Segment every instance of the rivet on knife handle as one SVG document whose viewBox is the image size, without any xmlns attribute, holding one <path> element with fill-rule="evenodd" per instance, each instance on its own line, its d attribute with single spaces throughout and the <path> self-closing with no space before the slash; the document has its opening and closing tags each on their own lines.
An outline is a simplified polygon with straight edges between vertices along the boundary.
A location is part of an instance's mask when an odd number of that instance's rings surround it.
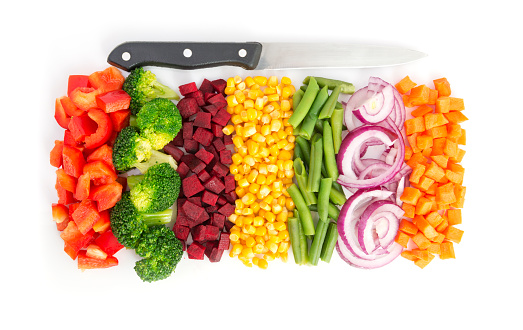
<svg viewBox="0 0 523 330">
<path fill-rule="evenodd" d="M 262 45 L 257 42 L 233 43 L 235 42 L 126 42 L 116 47 L 108 56 L 108 63 L 117 67 L 123 70 L 129 71 L 137 67 L 146 66 L 156 66 L 167 67 L 186 70 L 221 66 L 237 66 L 246 69 L 255 69 L 259 61 L 262 49 Z"/>
</svg>

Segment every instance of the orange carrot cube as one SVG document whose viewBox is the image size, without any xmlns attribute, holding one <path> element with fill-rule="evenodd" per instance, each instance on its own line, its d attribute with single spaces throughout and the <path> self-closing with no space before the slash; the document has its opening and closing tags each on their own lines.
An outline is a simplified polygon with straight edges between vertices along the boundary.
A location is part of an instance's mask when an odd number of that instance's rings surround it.
<svg viewBox="0 0 523 330">
<path fill-rule="evenodd" d="M 449 157 L 449 158 L 458 156 L 458 144 L 455 142 L 454 142 L 447 138 L 445 142 L 445 147 L 444 145 L 443 153 Z"/>
<path fill-rule="evenodd" d="M 430 156 L 431 160 L 443 169 L 447 168 L 449 157 L 445 155 L 433 155 L 435 156 Z"/>
<path fill-rule="evenodd" d="M 453 226 L 448 226 L 443 233 L 445 236 L 447 240 L 457 243 L 460 243 L 461 240 L 463 235 L 464 231 L 457 228 Z"/>
<path fill-rule="evenodd" d="M 408 218 L 413 218 L 415 214 L 415 206 L 410 204 L 404 203 L 402 205 L 402 209 L 405 211 L 404 216 Z"/>
<path fill-rule="evenodd" d="M 406 130 L 406 135 L 410 135 L 414 133 L 424 132 L 425 130 L 425 124 L 424 117 L 415 117 L 405 121 L 404 125 Z"/>
<path fill-rule="evenodd" d="M 461 130 L 461 134 L 457 141 L 458 144 L 462 145 L 466 145 L 466 130 L 462 128 Z"/>
<path fill-rule="evenodd" d="M 435 112 L 438 113 L 448 113 L 450 110 L 450 98 L 447 96 L 441 96 L 436 100 L 436 104 Z"/>
<path fill-rule="evenodd" d="M 413 222 L 418 228 L 425 236 L 428 240 L 435 238 L 438 234 L 438 233 L 427 221 L 422 215 L 416 215 L 413 220 Z"/>
<path fill-rule="evenodd" d="M 429 213 L 431 211 L 433 202 L 429 199 L 423 196 L 421 197 L 420 197 L 416 205 L 415 214 L 420 215 L 425 215 Z"/>
<path fill-rule="evenodd" d="M 428 252 L 432 254 L 438 254 L 438 256 L 441 252 L 441 249 L 440 244 L 441 243 L 431 242 L 429 247 L 427 249 Z"/>
<path fill-rule="evenodd" d="M 428 261 L 430 253 L 425 249 L 413 249 L 412 248 L 411 253 L 419 259 L 426 261 Z M 428 244 L 429 244 L 430 247 L 430 241 Z M 428 246 L 427 247 L 428 249 Z"/>
<path fill-rule="evenodd" d="M 442 233 L 438 233 L 438 236 L 433 239 L 432 242 L 440 244 L 445 240 L 445 235 Z"/>
<path fill-rule="evenodd" d="M 450 96 L 451 94 L 451 90 L 450 85 L 446 78 L 442 77 L 444 78 L 441 78 L 433 80 L 434 86 L 435 88 L 438 92 L 439 97 L 444 96 Z"/>
<path fill-rule="evenodd" d="M 420 153 L 421 151 L 422 150 L 417 147 L 417 139 L 418 133 L 414 133 L 410 135 L 407 135 L 407 140 L 409 143 L 410 147 L 411 147 L 414 154 L 416 153 Z"/>
<path fill-rule="evenodd" d="M 447 133 L 447 128 L 444 126 L 437 126 L 427 130 L 427 133 L 428 135 L 433 137 L 434 138 L 442 138 L 447 137 L 448 131 Z"/>
<path fill-rule="evenodd" d="M 395 242 L 399 244 L 405 248 L 407 248 L 409 240 L 410 240 L 410 236 L 399 230 L 395 239 Z"/>
<path fill-rule="evenodd" d="M 429 105 L 435 105 L 436 103 L 436 101 L 439 95 L 437 90 L 433 89 L 429 89 L 429 99 L 427 103 Z"/>
<path fill-rule="evenodd" d="M 406 163 L 409 166 L 413 169 L 416 168 L 417 165 L 420 164 L 424 165 L 428 163 L 428 159 L 419 152 L 415 152 L 411 157 Z"/>
<path fill-rule="evenodd" d="M 417 164 L 416 166 L 411 173 L 410 178 L 409 176 L 409 181 L 413 183 L 419 183 L 419 180 L 424 173 L 426 168 L 425 165 L 421 164 Z"/>
<path fill-rule="evenodd" d="M 409 97 L 409 99 L 412 105 L 416 106 L 417 105 L 423 105 L 428 103 L 430 94 L 430 88 L 425 85 L 420 85 L 411 89 Z"/>
<path fill-rule="evenodd" d="M 438 182 L 440 182 L 445 175 L 445 171 L 434 162 L 430 162 L 427 167 L 424 175 L 427 177 L 432 179 Z"/>
<path fill-rule="evenodd" d="M 425 129 L 427 130 L 431 128 L 444 125 L 448 123 L 449 121 L 445 116 L 444 114 L 440 113 L 429 113 L 423 116 L 425 125 Z"/>
<path fill-rule="evenodd" d="M 414 235 L 418 233 L 418 229 L 412 222 L 407 220 L 408 219 L 403 219 L 400 221 L 399 230 L 405 233 L 410 235 Z"/>
<path fill-rule="evenodd" d="M 457 184 L 461 184 L 463 180 L 463 175 L 452 171 L 447 169 L 446 171 L 445 169 L 445 175 L 449 181 Z"/>
<path fill-rule="evenodd" d="M 401 256 L 407 259 L 407 260 L 414 261 L 418 260 L 418 257 L 413 254 L 412 253 L 410 250 L 406 250 L 401 253 Z"/>
<path fill-rule="evenodd" d="M 465 110 L 464 102 L 465 101 L 461 98 L 450 97 L 450 105 L 449 109 L 453 111 L 460 111 Z"/>
<path fill-rule="evenodd" d="M 413 155 L 413 151 L 411 147 L 409 146 L 405 146 L 405 154 L 404 161 L 406 161 L 410 160 L 411 156 Z"/>
<path fill-rule="evenodd" d="M 449 113 L 443 114 L 448 121 L 449 122 L 453 123 L 458 124 L 462 122 L 467 121 L 468 119 L 462 112 L 458 111 L 450 111 Z"/>
<path fill-rule="evenodd" d="M 427 260 L 419 259 L 414 261 L 414 264 L 422 269 L 424 268 L 434 259 L 435 255 L 430 253 Z"/>
<path fill-rule="evenodd" d="M 401 197 L 399 198 L 404 202 L 412 205 L 416 205 L 418 201 L 418 199 L 422 196 L 422 192 L 418 189 L 410 187 L 405 187 Z"/>
<path fill-rule="evenodd" d="M 411 112 L 411 115 L 414 117 L 421 117 L 428 113 L 432 113 L 433 112 L 433 108 L 431 106 L 427 105 L 421 105 Z"/>
<path fill-rule="evenodd" d="M 463 159 L 466 152 L 466 151 L 460 148 L 458 148 L 457 155 L 456 157 L 450 157 L 449 160 L 451 160 L 457 163 L 461 162 Z"/>
<path fill-rule="evenodd" d="M 440 255 L 440 259 L 448 259 L 455 258 L 455 254 L 453 244 L 452 242 L 442 242 L 440 245 L 441 251 Z"/>
<path fill-rule="evenodd" d="M 406 107 L 410 108 L 414 106 L 412 105 L 411 102 L 409 95 L 402 95 L 402 99 L 405 106 Z"/>
<path fill-rule="evenodd" d="M 439 203 L 444 204 L 448 204 L 455 203 L 457 200 L 454 190 L 454 184 L 450 182 L 448 183 L 440 186 L 436 188 L 436 201 Z"/>
<path fill-rule="evenodd" d="M 431 156 L 436 155 L 442 155 L 445 146 L 446 140 L 446 138 L 435 138 L 433 141 L 433 145 L 432 149 Z"/>
<path fill-rule="evenodd" d="M 431 226 L 435 228 L 444 220 L 443 218 L 438 212 L 434 211 L 432 212 L 431 212 L 425 217 L 427 221 Z"/>
<path fill-rule="evenodd" d="M 418 135 L 416 139 L 417 147 L 422 150 L 424 150 L 432 147 L 433 145 L 433 139 L 431 136 L 422 134 L 424 135 Z"/>
<path fill-rule="evenodd" d="M 462 223 L 462 216 L 461 209 L 448 209 L 446 213 L 448 220 L 449 225 L 454 226 L 452 225 L 457 225 Z"/>
<path fill-rule="evenodd" d="M 435 196 L 436 190 L 437 186 L 438 188 L 438 183 L 435 183 L 435 181 L 429 178 L 426 179 L 433 181 L 432 182 L 432 183 L 429 187 L 425 192 L 426 194 L 433 195 Z M 421 182 L 421 179 L 420 180 Z"/>
<path fill-rule="evenodd" d="M 395 86 L 395 87 L 401 94 L 405 94 L 409 92 L 412 88 L 416 86 L 416 83 L 413 82 L 408 75 L 407 76 L 400 80 Z"/>
</svg>

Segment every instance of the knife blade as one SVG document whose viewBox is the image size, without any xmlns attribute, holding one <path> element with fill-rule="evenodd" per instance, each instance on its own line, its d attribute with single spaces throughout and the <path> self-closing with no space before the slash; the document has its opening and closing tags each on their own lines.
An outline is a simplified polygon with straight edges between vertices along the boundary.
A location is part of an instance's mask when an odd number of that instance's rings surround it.
<svg viewBox="0 0 523 330">
<path fill-rule="evenodd" d="M 388 66 L 402 64 L 420 59 L 428 55 L 418 51 L 399 47 L 355 44 L 315 43 L 270 43 L 248 42 L 151 42 L 139 41 L 137 42 L 126 42 L 119 45 L 112 50 L 107 59 L 108 63 L 126 71 L 142 66 L 151 66 L 166 67 L 186 70 L 222 66 L 237 66 L 248 70 L 320 68 L 363 68 Z"/>
</svg>

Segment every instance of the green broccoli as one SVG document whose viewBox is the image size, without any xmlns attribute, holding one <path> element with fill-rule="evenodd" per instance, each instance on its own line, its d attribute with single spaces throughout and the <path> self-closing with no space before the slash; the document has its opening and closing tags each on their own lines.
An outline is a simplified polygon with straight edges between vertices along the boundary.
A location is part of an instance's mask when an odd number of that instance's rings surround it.
<svg viewBox="0 0 523 330">
<path fill-rule="evenodd" d="M 179 95 L 172 89 L 158 82 L 157 77 L 151 71 L 145 70 L 141 67 L 139 67 L 131 71 L 125 80 L 123 86 L 123 90 L 128 93 L 131 97 L 130 109 L 132 114 L 135 115 L 139 112 L 143 105 L 149 101 L 156 98 L 172 99 L 179 100 Z"/>
<path fill-rule="evenodd" d="M 135 250 L 138 255 L 145 259 L 137 261 L 134 268 L 138 276 L 145 282 L 152 282 L 168 278 L 173 272 L 181 259 L 183 254 L 183 247 L 181 242 L 175 235 L 173 231 L 163 225 L 149 227 L 142 235 L 138 244 Z"/>
<path fill-rule="evenodd" d="M 130 192 L 131 200 L 139 212 L 144 213 L 154 213 L 171 207 L 176 201 L 179 195 L 181 180 L 179 174 L 167 163 L 160 163 L 149 168 L 143 176 L 140 182 L 134 183 L 135 179 L 131 179 L 131 187 Z"/>
<path fill-rule="evenodd" d="M 174 139 L 182 127 L 182 118 L 178 109 L 172 101 L 160 98 L 156 98 L 146 103 L 137 115 L 136 121 L 142 137 L 148 139 L 151 145 L 154 150 L 160 150 L 171 141 Z"/>
<path fill-rule="evenodd" d="M 143 233 L 147 230 L 148 226 L 163 224 L 171 222 L 173 210 L 169 209 L 154 213 L 139 213 L 131 200 L 130 192 L 126 191 L 122 195 L 121 199 L 115 205 L 111 210 L 110 217 L 111 228 L 118 241 L 127 248 L 135 249 Z"/>
</svg>

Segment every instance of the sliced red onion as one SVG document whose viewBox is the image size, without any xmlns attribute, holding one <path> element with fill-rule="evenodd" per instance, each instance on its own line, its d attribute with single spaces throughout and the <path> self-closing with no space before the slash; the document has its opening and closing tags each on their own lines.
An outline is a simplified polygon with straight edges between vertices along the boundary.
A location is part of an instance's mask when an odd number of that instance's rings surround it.
<svg viewBox="0 0 523 330">
<path fill-rule="evenodd" d="M 368 124 L 378 123 L 384 120 L 389 116 L 394 109 L 395 100 L 393 89 L 395 88 L 390 85 L 382 89 L 371 97 L 366 100 L 363 104 L 353 110 L 353 115 L 357 118 L 362 122 Z"/>
<path fill-rule="evenodd" d="M 358 258 L 352 254 L 344 244 L 343 244 L 338 237 L 338 241 L 336 245 L 336 248 L 341 258 L 352 266 L 365 269 L 373 269 L 381 267 L 387 265 L 399 256 L 403 250 L 402 246 L 395 242 L 391 246 L 387 254 L 383 254 L 382 257 L 371 260 Z"/>
</svg>

